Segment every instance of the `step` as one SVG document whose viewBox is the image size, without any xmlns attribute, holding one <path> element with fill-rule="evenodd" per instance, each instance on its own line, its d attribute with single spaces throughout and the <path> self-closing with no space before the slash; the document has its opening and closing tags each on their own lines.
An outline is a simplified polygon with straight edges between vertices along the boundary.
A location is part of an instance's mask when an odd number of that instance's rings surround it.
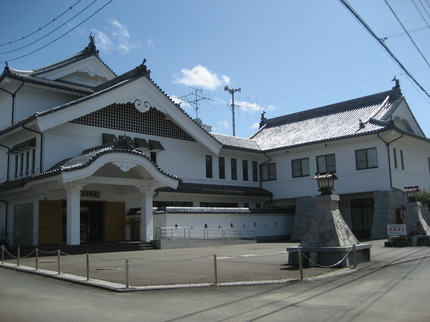
<svg viewBox="0 0 430 322">
<path fill-rule="evenodd" d="M 63 244 L 57 245 L 49 245 L 39 246 L 38 248 L 40 251 L 38 256 L 46 256 L 53 255 L 51 256 L 57 255 L 57 251 L 60 250 L 62 254 L 67 254 L 71 255 L 74 254 L 97 253 L 116 252 L 137 251 L 155 249 L 151 243 L 139 242 L 116 242 L 114 243 L 92 243 L 77 245 L 67 245 Z M 20 247 L 20 257 L 26 256 L 32 252 L 34 253 L 29 257 L 34 257 L 35 255 L 34 251 L 36 247 Z M 17 247 L 7 247 L 7 251 L 14 256 L 17 256 Z M 50 254 L 46 254 L 47 251 Z"/>
</svg>

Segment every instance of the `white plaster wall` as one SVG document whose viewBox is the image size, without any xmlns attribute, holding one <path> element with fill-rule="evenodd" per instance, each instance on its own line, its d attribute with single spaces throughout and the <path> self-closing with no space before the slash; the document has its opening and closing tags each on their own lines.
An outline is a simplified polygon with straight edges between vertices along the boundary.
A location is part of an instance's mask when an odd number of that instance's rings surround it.
<svg viewBox="0 0 430 322">
<path fill-rule="evenodd" d="M 215 229 L 219 228 L 224 229 L 232 229 L 244 231 L 255 231 L 257 237 L 274 236 L 282 236 L 291 234 L 294 222 L 294 214 L 243 214 L 245 215 L 231 214 L 155 214 L 154 218 L 158 216 L 165 216 L 165 221 L 166 227 L 177 227 L 200 228 L 205 228 L 206 224 L 208 229 Z M 159 224 L 164 223 L 164 219 L 155 219 L 153 222 Z M 162 226 L 154 226 L 154 230 L 158 228 Z"/>
<path fill-rule="evenodd" d="M 3 129 L 10 125 L 12 117 L 12 99 L 11 95 L 5 92 L 0 90 L 0 115 L 1 113 L 0 122 L 0 129 Z"/>
<path fill-rule="evenodd" d="M 15 100 L 15 121 L 18 121 L 35 113 L 45 111 L 68 102 L 74 100 L 79 97 L 51 90 L 47 91 L 44 88 L 26 84 L 18 93 Z"/>
<path fill-rule="evenodd" d="M 418 143 L 407 140 L 398 140 L 390 146 L 390 150 L 392 161 L 392 171 L 393 185 L 394 187 L 402 190 L 407 186 L 417 186 L 430 192 L 430 166 L 429 162 L 430 154 L 430 143 L 424 142 L 423 141 Z M 393 158 L 393 148 L 396 148 L 397 152 L 398 168 L 395 169 Z M 404 165 L 405 169 L 401 169 L 400 150 L 403 150 Z"/>
<path fill-rule="evenodd" d="M 275 153 L 269 155 L 277 165 L 277 180 L 263 182 L 263 188 L 272 191 L 275 199 L 294 198 L 298 197 L 311 196 L 318 194 L 318 187 L 317 182 L 313 178 L 317 170 L 316 157 L 322 155 L 330 154 L 334 153 L 336 158 L 336 174 L 339 179 L 335 184 L 335 190 L 336 194 L 356 193 L 377 190 L 386 190 L 390 188 L 387 164 L 387 151 L 384 143 L 375 136 L 371 137 L 367 137 L 367 142 L 362 139 L 355 139 L 338 142 L 329 142 L 326 144 L 316 145 Z M 378 168 L 361 170 L 356 170 L 355 154 L 355 150 L 369 148 L 377 147 L 378 163 Z M 310 176 L 295 178 L 292 177 L 292 159 L 309 158 Z"/>
</svg>

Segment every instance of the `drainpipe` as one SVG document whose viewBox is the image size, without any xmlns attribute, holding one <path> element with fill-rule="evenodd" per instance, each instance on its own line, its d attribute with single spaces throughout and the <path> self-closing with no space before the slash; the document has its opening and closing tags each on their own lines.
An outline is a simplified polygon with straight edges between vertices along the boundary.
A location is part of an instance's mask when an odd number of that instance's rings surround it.
<svg viewBox="0 0 430 322">
<path fill-rule="evenodd" d="M 43 158 L 43 133 L 29 128 L 25 127 L 25 125 L 22 125 L 22 128 L 30 131 L 40 135 L 41 142 L 40 143 L 40 154 L 39 159 L 40 173 L 44 172 L 43 171 L 43 166 L 42 162 Z"/>
<path fill-rule="evenodd" d="M 8 150 L 7 155 L 7 177 L 6 182 L 10 181 L 9 180 L 10 163 L 10 148 L 2 144 L 0 144 L 0 146 L 4 147 Z"/>
<path fill-rule="evenodd" d="M 267 157 L 265 158 L 269 159 L 264 162 L 260 164 L 260 188 L 262 188 L 262 179 L 261 172 L 262 166 L 266 164 L 271 161 L 273 160 L 264 152 L 262 153 Z M 272 203 L 273 199 L 272 196 L 269 201 L 263 204 L 263 210 L 268 204 Z"/>
<path fill-rule="evenodd" d="M 404 136 L 401 132 L 401 136 L 388 142 L 383 139 L 380 135 L 380 133 L 377 133 L 378 138 L 380 138 L 385 144 L 387 148 L 388 162 L 389 169 L 390 185 L 391 189 L 396 190 L 402 190 L 395 187 L 393 187 L 392 180 L 391 160 L 390 153 L 390 144 L 402 138 Z"/>
<path fill-rule="evenodd" d="M 22 82 L 22 83 L 14 93 L 12 93 L 2 88 L 0 88 L 0 90 L 1 90 L 11 95 L 12 97 L 12 103 L 11 120 L 11 124 L 15 123 L 14 122 L 15 103 L 15 101 L 16 95 L 20 89 L 24 86 L 24 82 Z"/>
<path fill-rule="evenodd" d="M 7 201 L 5 200 L 1 200 L 0 198 L 0 202 L 6 203 L 5 204 L 6 207 L 5 212 L 5 224 L 4 237 L 6 243 L 7 241 L 7 233 L 8 217 L 8 205 L 9 205 Z"/>
</svg>

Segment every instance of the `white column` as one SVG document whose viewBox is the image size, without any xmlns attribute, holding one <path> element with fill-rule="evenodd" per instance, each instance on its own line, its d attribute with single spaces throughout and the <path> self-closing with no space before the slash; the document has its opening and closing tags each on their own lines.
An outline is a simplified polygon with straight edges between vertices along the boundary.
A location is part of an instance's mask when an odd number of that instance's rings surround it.
<svg viewBox="0 0 430 322">
<path fill-rule="evenodd" d="M 149 186 L 143 186 L 139 188 L 141 195 L 141 213 L 140 217 L 141 221 L 140 230 L 140 240 L 144 242 L 151 242 L 153 239 L 153 209 L 152 211 L 153 195 L 154 189 Z"/>
<path fill-rule="evenodd" d="M 80 194 L 82 187 L 82 182 L 75 182 L 67 185 L 66 189 L 67 191 L 67 245 L 80 245 Z"/>
</svg>

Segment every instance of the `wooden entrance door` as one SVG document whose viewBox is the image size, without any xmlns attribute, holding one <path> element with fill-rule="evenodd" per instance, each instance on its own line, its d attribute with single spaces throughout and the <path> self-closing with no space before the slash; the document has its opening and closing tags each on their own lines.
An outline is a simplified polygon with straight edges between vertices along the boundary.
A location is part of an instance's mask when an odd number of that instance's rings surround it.
<svg viewBox="0 0 430 322">
<path fill-rule="evenodd" d="M 50 200 L 39 200 L 39 223 L 38 227 L 39 235 L 39 245 L 56 244 L 62 244 L 62 200 L 56 200 L 54 201 Z"/>
<path fill-rule="evenodd" d="M 121 241 L 125 240 L 125 202 L 105 202 L 104 217 L 103 241 L 106 242 Z"/>
</svg>

